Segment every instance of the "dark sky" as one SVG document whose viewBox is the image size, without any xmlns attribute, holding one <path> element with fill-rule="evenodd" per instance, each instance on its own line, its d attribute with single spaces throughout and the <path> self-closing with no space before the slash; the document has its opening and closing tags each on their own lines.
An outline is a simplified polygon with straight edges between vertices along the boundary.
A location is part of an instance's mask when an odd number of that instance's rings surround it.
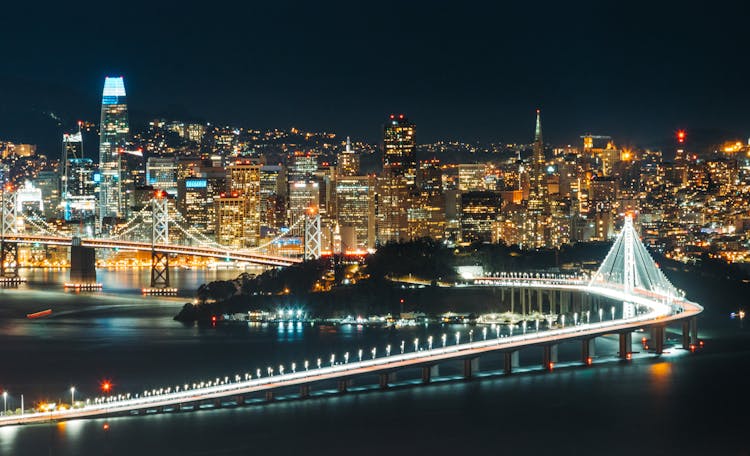
<svg viewBox="0 0 750 456">
<path fill-rule="evenodd" d="M 51 132 L 50 110 L 70 123 L 78 118 L 97 119 L 103 78 L 106 74 L 125 75 L 130 107 L 137 122 L 156 115 L 188 117 L 259 128 L 296 126 L 307 129 L 333 131 L 375 141 L 387 113 L 404 112 L 418 124 L 418 140 L 455 139 L 470 141 L 529 141 L 533 135 L 534 109 L 541 106 L 546 140 L 556 144 L 574 141 L 583 132 L 610 134 L 623 143 L 646 145 L 662 142 L 678 128 L 741 136 L 750 134 L 748 7 L 741 2 L 647 2 L 601 1 L 588 3 L 525 1 L 521 2 L 425 1 L 331 2 L 247 1 L 244 6 L 221 2 L 134 2 L 118 1 L 40 3 L 29 1 L 4 5 L 0 57 L 0 139 L 33 140 Z"/>
</svg>

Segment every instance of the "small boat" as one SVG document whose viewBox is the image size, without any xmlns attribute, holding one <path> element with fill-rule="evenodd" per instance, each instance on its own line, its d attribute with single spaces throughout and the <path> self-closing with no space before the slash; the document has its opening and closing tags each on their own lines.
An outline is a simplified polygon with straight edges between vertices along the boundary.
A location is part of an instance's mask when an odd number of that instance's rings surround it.
<svg viewBox="0 0 750 456">
<path fill-rule="evenodd" d="M 45 310 L 33 313 L 27 314 L 26 317 L 30 319 L 34 319 L 44 317 L 49 315 L 53 312 L 50 308 Z"/>
</svg>

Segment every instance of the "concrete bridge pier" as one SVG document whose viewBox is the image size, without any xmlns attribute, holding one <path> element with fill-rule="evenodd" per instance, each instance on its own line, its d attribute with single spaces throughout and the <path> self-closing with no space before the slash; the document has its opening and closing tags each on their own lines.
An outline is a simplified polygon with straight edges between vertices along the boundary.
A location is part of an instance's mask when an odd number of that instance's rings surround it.
<svg viewBox="0 0 750 456">
<path fill-rule="evenodd" d="M 690 320 L 691 343 L 696 344 L 700 343 L 699 342 L 698 334 L 697 317 L 692 317 Z"/>
<path fill-rule="evenodd" d="M 471 379 L 475 373 L 479 372 L 479 357 L 475 357 L 473 358 L 468 358 L 463 360 L 463 373 L 464 379 Z"/>
<path fill-rule="evenodd" d="M 543 368 L 549 370 L 553 370 L 554 364 L 558 362 L 558 344 L 552 344 L 543 346 L 543 358 L 542 362 Z"/>
<path fill-rule="evenodd" d="M 270 402 L 274 401 L 275 397 L 274 396 L 274 392 L 272 391 L 266 391 L 265 394 L 265 401 Z"/>
<path fill-rule="evenodd" d="M 430 383 L 433 377 L 439 376 L 439 365 L 433 365 L 429 366 L 422 366 L 422 383 L 426 384 Z"/>
<path fill-rule="evenodd" d="M 538 310 L 540 313 L 544 313 L 543 310 L 543 291 L 542 289 L 538 289 L 536 290 L 537 298 Z"/>
<path fill-rule="evenodd" d="M 661 325 L 655 325 L 651 327 L 651 345 L 654 351 L 657 355 L 661 355 L 664 349 L 665 331 L 665 327 Z"/>
<path fill-rule="evenodd" d="M 387 373 L 383 373 L 379 374 L 379 386 L 381 389 L 385 389 L 389 388 L 389 384 L 396 381 L 396 373 L 394 372 L 389 372 Z"/>
<path fill-rule="evenodd" d="M 507 352 L 504 352 L 504 374 L 511 374 L 514 368 L 519 368 L 519 355 L 518 351 L 511 351 Z"/>
<path fill-rule="evenodd" d="M 682 328 L 682 348 L 686 350 L 690 349 L 691 340 L 690 333 L 690 323 L 688 320 L 684 320 L 681 322 Z"/>
<path fill-rule="evenodd" d="M 514 308 L 515 302 L 514 303 L 515 298 L 515 295 L 514 288 L 511 287 L 509 290 L 510 296 L 510 306 L 511 314 L 515 313 L 514 312 Z"/>
<path fill-rule="evenodd" d="M 338 380 L 337 386 L 338 392 L 343 394 L 344 393 L 348 392 L 348 388 L 350 387 L 352 383 L 351 379 L 345 378 L 346 379 L 342 379 Z"/>
<path fill-rule="evenodd" d="M 213 399 L 212 403 L 214 408 L 221 408 L 222 406 L 221 399 L 219 398 L 215 398 L 217 399 Z"/>
<path fill-rule="evenodd" d="M 308 385 L 300 385 L 299 394 L 300 398 L 309 398 L 310 394 L 310 386 Z"/>
<path fill-rule="evenodd" d="M 593 358 L 595 355 L 595 338 L 590 338 L 582 340 L 581 360 L 585 365 L 589 365 L 593 363 Z"/>
<path fill-rule="evenodd" d="M 241 406 L 245 404 L 245 396 L 241 395 L 238 395 L 235 400 L 236 404 L 239 406 Z"/>
<path fill-rule="evenodd" d="M 630 359 L 632 355 L 632 332 L 624 332 L 619 334 L 619 350 L 618 354 L 619 358 L 624 359 Z"/>
<path fill-rule="evenodd" d="M 94 248 L 81 246 L 81 237 L 73 237 L 71 242 L 70 257 L 70 274 L 69 278 L 71 283 L 76 284 L 91 284 L 96 283 L 95 254 Z"/>
</svg>

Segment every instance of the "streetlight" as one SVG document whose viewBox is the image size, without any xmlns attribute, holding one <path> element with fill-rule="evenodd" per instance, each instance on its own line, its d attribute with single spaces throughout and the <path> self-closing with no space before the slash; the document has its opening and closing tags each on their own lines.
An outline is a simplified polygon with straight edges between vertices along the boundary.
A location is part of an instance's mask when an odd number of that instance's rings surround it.
<svg viewBox="0 0 750 456">
<path fill-rule="evenodd" d="M 317 358 L 317 366 L 319 370 L 321 367 L 322 362 L 321 358 Z"/>
<path fill-rule="evenodd" d="M 469 332 L 469 335 L 470 343 L 473 342 L 473 330 L 472 328 Z"/>
<path fill-rule="evenodd" d="M 611 310 L 612 320 L 616 319 L 615 318 L 615 307 L 613 306 L 612 305 Z"/>
<path fill-rule="evenodd" d="M 8 394 L 7 391 L 5 391 L 3 392 L 4 410 L 4 415 L 7 414 L 7 398 Z"/>
<path fill-rule="evenodd" d="M 296 371 L 296 363 L 294 362 L 291 363 L 292 373 L 295 373 Z"/>
<path fill-rule="evenodd" d="M 536 329 L 537 334 L 539 331 L 539 323 L 540 325 L 539 319 L 536 319 L 535 323 Z"/>
<path fill-rule="evenodd" d="M 500 339 L 500 332 L 501 328 L 499 324 L 496 327 L 496 333 L 497 339 Z"/>
<path fill-rule="evenodd" d="M 72 408 L 75 402 L 74 399 L 75 388 L 73 385 L 70 389 L 71 395 L 71 408 Z"/>
<path fill-rule="evenodd" d="M 483 338 L 486 342 L 487 336 L 487 327 L 484 327 L 482 331 L 483 335 Z"/>
<path fill-rule="evenodd" d="M 456 341 L 456 345 L 458 345 L 460 341 L 460 333 L 458 330 L 455 335 Z"/>
<path fill-rule="evenodd" d="M 345 364 L 348 364 L 349 354 L 349 352 L 345 352 L 344 356 Z"/>
<path fill-rule="evenodd" d="M 447 336 L 444 332 L 441 337 L 442 341 L 443 348 L 447 347 L 446 346 L 447 338 Z"/>
<path fill-rule="evenodd" d="M 574 326 L 578 324 L 577 321 L 578 323 L 578 314 L 576 311 L 574 314 Z"/>
<path fill-rule="evenodd" d="M 401 354 L 404 354 L 405 348 L 405 343 L 403 339 L 400 344 L 400 348 Z"/>
<path fill-rule="evenodd" d="M 391 345 L 389 343 L 386 347 L 386 357 L 390 356 L 391 349 Z M 403 351 L 402 352 L 403 354 Z"/>
<path fill-rule="evenodd" d="M 261 376 L 261 369 L 258 368 L 256 371 L 256 375 L 259 379 Z"/>
<path fill-rule="evenodd" d="M 587 320 L 587 324 L 590 324 L 590 310 L 587 310 L 586 315 Z"/>
<path fill-rule="evenodd" d="M 561 318 L 562 326 L 564 329 L 565 325 L 565 315 L 562 315 Z"/>
<path fill-rule="evenodd" d="M 419 339 L 417 338 L 415 338 L 414 342 L 415 352 L 418 351 L 419 343 Z"/>
<path fill-rule="evenodd" d="M 330 361 L 331 366 L 333 366 L 335 363 L 335 354 L 331 354 Z"/>
<path fill-rule="evenodd" d="M 599 322 L 602 322 L 603 318 L 603 309 L 601 308 L 598 309 L 599 317 Z"/>
<path fill-rule="evenodd" d="M 361 349 L 359 349 L 358 352 L 358 359 L 361 364 L 363 354 L 363 350 Z"/>
<path fill-rule="evenodd" d="M 433 336 L 430 335 L 427 340 L 428 340 L 428 349 L 431 350 L 432 350 Z"/>
<path fill-rule="evenodd" d="M 309 362 L 310 361 L 306 360 L 304 362 L 304 367 L 306 371 L 308 370 L 309 366 Z"/>
<path fill-rule="evenodd" d="M 376 355 L 376 347 L 373 347 L 371 351 L 372 357 L 372 359 L 375 359 Z"/>
<path fill-rule="evenodd" d="M 279 365 L 279 371 L 280 375 L 283 375 L 284 371 L 284 367 L 283 365 Z"/>
</svg>

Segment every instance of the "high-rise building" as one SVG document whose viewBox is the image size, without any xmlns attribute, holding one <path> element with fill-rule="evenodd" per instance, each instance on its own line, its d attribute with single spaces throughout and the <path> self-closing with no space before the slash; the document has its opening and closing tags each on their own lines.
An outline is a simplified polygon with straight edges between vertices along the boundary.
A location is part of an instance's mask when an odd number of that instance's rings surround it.
<svg viewBox="0 0 750 456">
<path fill-rule="evenodd" d="M 337 172 L 337 176 L 357 176 L 360 172 L 360 158 L 359 154 L 352 150 L 351 145 L 350 138 L 347 137 L 345 150 L 338 155 Z"/>
<path fill-rule="evenodd" d="M 409 188 L 406 183 L 406 179 L 397 167 L 386 165 L 377 182 L 377 216 L 376 239 L 381 244 L 403 241 L 408 239 L 408 231 L 407 213 L 409 198 Z"/>
<path fill-rule="evenodd" d="M 406 185 L 411 186 L 415 185 L 417 164 L 416 155 L 416 128 L 415 124 L 411 122 L 402 114 L 397 115 L 391 114 L 387 122 L 384 127 L 384 142 L 383 159 L 384 167 L 389 166 L 393 175 L 401 175 L 405 177 Z"/>
<path fill-rule="evenodd" d="M 121 154 L 129 134 L 128 116 L 124 81 L 122 77 L 106 77 L 104 85 L 102 99 L 99 152 L 101 179 L 99 197 L 100 221 L 113 217 L 122 217 L 125 213 L 122 191 L 122 165 Z"/>
<path fill-rule="evenodd" d="M 83 158 L 83 142 L 79 123 L 79 130 L 77 133 L 69 134 L 65 133 L 63 136 L 62 147 L 62 157 L 60 169 L 60 191 L 62 198 L 66 198 L 68 192 L 67 188 L 70 177 L 70 160 Z"/>
<path fill-rule="evenodd" d="M 548 225 L 549 211 L 549 201 L 546 164 L 540 115 L 540 110 L 537 110 L 534 145 L 529 172 L 529 198 L 527 202 L 527 220 L 524 227 L 525 246 L 535 248 L 545 247 L 549 245 L 549 229 Z"/>
<path fill-rule="evenodd" d="M 93 222 L 93 218 L 98 215 L 96 212 L 96 198 L 97 184 L 96 180 L 97 172 L 97 167 L 91 158 L 68 158 L 67 162 L 68 166 L 66 186 L 66 193 L 64 201 L 64 216 L 65 220 L 73 220 L 86 223 Z"/>
<path fill-rule="evenodd" d="M 215 227 L 216 239 L 219 244 L 229 247 L 242 248 L 246 247 L 245 236 L 245 209 L 246 205 L 243 197 L 236 193 L 223 194 L 214 199 L 215 219 Z"/>
<path fill-rule="evenodd" d="M 295 182 L 289 182 L 289 190 L 288 194 L 289 208 L 289 221 L 291 226 L 305 216 L 308 211 L 315 213 L 319 212 L 320 204 L 320 186 L 318 182 L 306 181 L 299 181 Z"/>
<path fill-rule="evenodd" d="M 289 181 L 307 181 L 311 180 L 318 169 L 318 154 L 310 151 L 305 152 L 301 151 L 295 151 L 290 160 L 289 172 Z"/>
<path fill-rule="evenodd" d="M 461 234 L 461 241 L 469 243 L 474 242 L 492 242 L 496 235 L 498 220 L 502 206 L 502 200 L 497 192 L 483 191 L 481 192 L 466 192 L 461 195 L 461 214 L 460 218 Z"/>
<path fill-rule="evenodd" d="M 487 190 L 486 182 L 485 182 L 487 174 L 487 166 L 482 163 L 477 163 L 473 164 L 458 164 L 458 189 L 463 192 L 476 191 L 482 191 Z"/>
<path fill-rule="evenodd" d="M 238 193 L 243 199 L 245 205 L 244 212 L 244 239 L 245 247 L 255 247 L 259 245 L 260 237 L 261 215 L 260 217 L 261 205 L 260 201 L 261 179 L 261 169 L 262 165 L 259 161 L 242 159 L 231 163 L 227 168 L 227 181 L 229 193 Z"/>
<path fill-rule="evenodd" d="M 347 176 L 338 178 L 336 185 L 336 194 L 337 222 L 341 230 L 345 231 L 351 227 L 355 233 L 355 245 L 344 245 L 342 250 L 354 250 L 374 247 L 375 241 L 375 178 L 371 176 Z"/>
<path fill-rule="evenodd" d="M 190 177 L 180 181 L 178 187 L 178 205 L 184 218 L 188 226 L 195 229 L 204 234 L 209 234 L 214 232 L 215 218 L 215 211 L 206 209 L 213 207 L 213 195 L 209 195 L 208 190 L 208 179 L 199 177 Z"/>
</svg>

